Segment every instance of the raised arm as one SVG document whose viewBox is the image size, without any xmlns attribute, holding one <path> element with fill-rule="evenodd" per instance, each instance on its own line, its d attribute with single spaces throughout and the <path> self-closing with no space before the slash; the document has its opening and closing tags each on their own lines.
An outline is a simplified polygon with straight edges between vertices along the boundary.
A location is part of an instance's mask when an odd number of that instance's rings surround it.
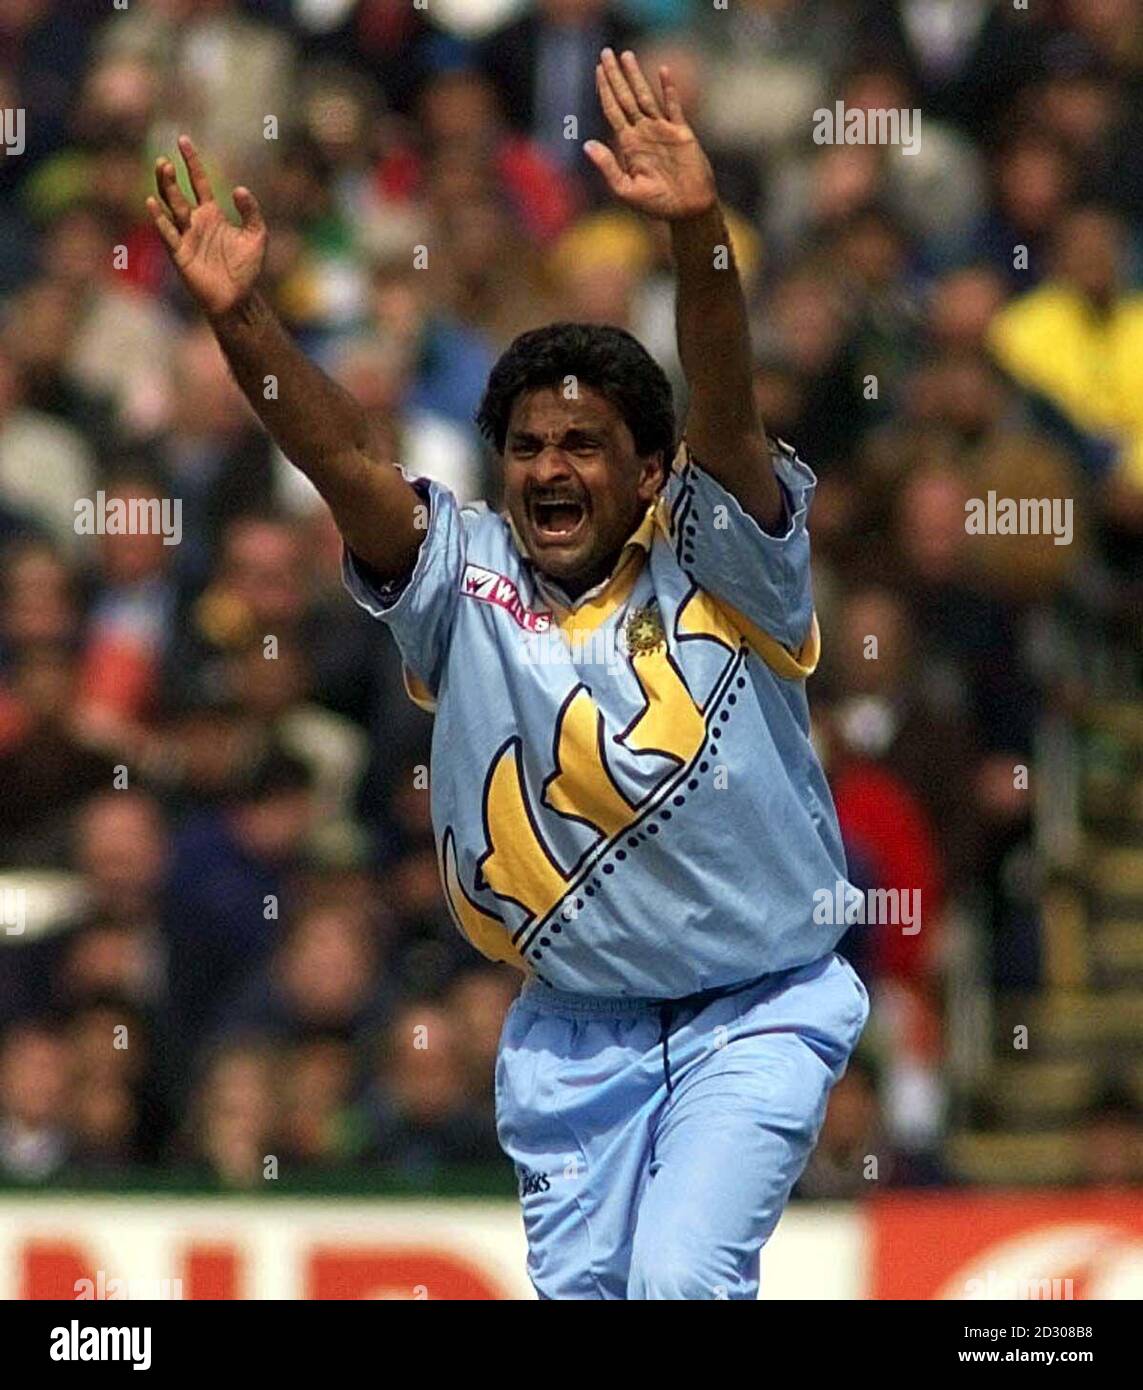
<svg viewBox="0 0 1143 1390">
<path fill-rule="evenodd" d="M 216 202 L 200 156 L 185 135 L 178 140 L 196 202 L 193 207 L 180 189 L 172 161 L 160 158 L 156 167 L 157 196 L 147 198 L 148 210 L 186 287 L 205 313 L 239 385 L 256 414 L 287 457 L 310 478 L 327 503 L 348 546 L 384 579 L 398 578 L 411 571 L 425 529 L 416 525 L 421 500 L 415 490 L 375 447 L 366 416 L 359 404 L 306 357 L 288 334 L 256 287 L 265 256 L 267 229 L 256 199 L 244 186 L 232 191 L 242 226 L 232 225 Z M 272 376 L 276 389 L 266 389 Z"/>
<path fill-rule="evenodd" d="M 637 210 L 669 221 L 677 273 L 677 331 L 680 355 L 690 394 L 686 428 L 687 441 L 701 465 L 735 496 L 745 511 L 767 529 L 773 530 L 784 515 L 780 489 L 770 461 L 770 448 L 753 400 L 751 348 L 746 305 L 710 163 L 685 118 L 668 68 L 660 68 L 661 95 L 656 95 L 632 52 L 619 59 L 607 48 L 596 71 L 599 98 L 614 135 L 615 150 L 591 141 L 584 148 L 617 198 Z"/>
</svg>

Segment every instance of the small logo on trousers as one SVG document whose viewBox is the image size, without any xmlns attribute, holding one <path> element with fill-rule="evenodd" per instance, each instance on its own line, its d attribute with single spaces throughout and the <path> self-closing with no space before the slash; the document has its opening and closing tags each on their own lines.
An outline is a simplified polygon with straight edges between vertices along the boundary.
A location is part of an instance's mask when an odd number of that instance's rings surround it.
<svg viewBox="0 0 1143 1390">
<path fill-rule="evenodd" d="M 519 1170 L 520 1199 L 542 1192 L 546 1192 L 551 1188 L 548 1173 L 534 1172 L 522 1166 Z"/>
</svg>

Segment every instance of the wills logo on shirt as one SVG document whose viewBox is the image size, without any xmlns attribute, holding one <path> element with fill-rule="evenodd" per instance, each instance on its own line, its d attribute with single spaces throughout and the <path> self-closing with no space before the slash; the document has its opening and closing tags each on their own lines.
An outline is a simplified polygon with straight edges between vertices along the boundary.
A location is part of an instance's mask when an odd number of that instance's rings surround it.
<svg viewBox="0 0 1143 1390">
<path fill-rule="evenodd" d="M 467 564 L 461 582 L 462 595 L 505 609 L 519 626 L 530 632 L 545 633 L 551 627 L 552 615 L 547 612 L 536 612 L 526 608 L 513 581 L 499 574 L 472 564 Z"/>
</svg>

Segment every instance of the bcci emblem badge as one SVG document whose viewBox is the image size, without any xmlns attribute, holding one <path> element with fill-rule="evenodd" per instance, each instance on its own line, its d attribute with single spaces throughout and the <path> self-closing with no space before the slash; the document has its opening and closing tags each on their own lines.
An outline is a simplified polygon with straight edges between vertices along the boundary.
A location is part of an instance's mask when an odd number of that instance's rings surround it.
<svg viewBox="0 0 1143 1390">
<path fill-rule="evenodd" d="M 666 643 L 666 636 L 658 604 L 654 602 L 649 605 L 631 610 L 624 627 L 624 644 L 629 655 L 634 656 L 662 650 Z"/>
</svg>

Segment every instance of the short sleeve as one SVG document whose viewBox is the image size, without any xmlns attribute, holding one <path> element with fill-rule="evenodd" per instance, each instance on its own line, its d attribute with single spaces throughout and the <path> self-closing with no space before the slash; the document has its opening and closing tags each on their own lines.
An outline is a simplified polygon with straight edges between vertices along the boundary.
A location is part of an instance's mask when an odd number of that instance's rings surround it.
<svg viewBox="0 0 1143 1390">
<path fill-rule="evenodd" d="M 343 580 L 352 597 L 365 611 L 390 627 L 406 667 L 431 693 L 436 693 L 452 634 L 466 553 L 466 534 L 457 499 L 439 483 L 419 479 L 414 485 L 429 506 L 428 526 L 410 576 L 386 583 L 346 546 L 342 564 Z"/>
<path fill-rule="evenodd" d="M 694 459 L 685 443 L 679 448 L 666 489 L 668 534 L 681 566 L 702 589 L 724 602 L 792 653 L 804 646 L 814 625 L 807 515 L 816 484 L 815 475 L 788 445 L 778 442 L 773 445 L 773 467 L 784 494 L 785 526 L 779 534 L 769 534 L 743 510 L 737 499 Z"/>
</svg>

